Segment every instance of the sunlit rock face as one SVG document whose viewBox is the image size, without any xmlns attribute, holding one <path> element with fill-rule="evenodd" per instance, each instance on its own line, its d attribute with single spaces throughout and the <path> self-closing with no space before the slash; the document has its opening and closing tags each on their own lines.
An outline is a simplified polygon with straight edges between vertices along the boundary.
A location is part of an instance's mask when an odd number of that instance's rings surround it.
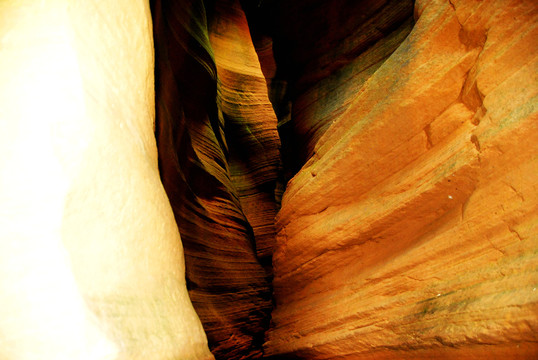
<svg viewBox="0 0 538 360">
<path fill-rule="evenodd" d="M 157 149 L 154 134 L 153 44 L 149 4 L 141 0 L 93 1 L 88 0 L 16 1 L 0 1 L 0 358 L 9 360 L 140 359 L 213 359 L 201 324 L 188 297 L 185 281 L 183 253 L 180 238 L 171 208 L 159 177 Z"/>
<path fill-rule="evenodd" d="M 0 359 L 231 359 L 395 359 L 538 358 L 538 114 L 538 7 L 533 1 L 467 1 L 286 0 L 14 1 L 0 2 Z"/>
<path fill-rule="evenodd" d="M 261 358 L 264 333 L 268 326 L 271 306 L 271 257 L 275 236 L 274 218 L 276 214 L 275 191 L 280 156 L 276 117 L 268 98 L 267 88 L 251 38 L 245 15 L 238 1 L 173 1 L 163 0 L 154 2 L 154 27 L 156 43 L 157 135 L 162 179 L 172 205 L 185 250 L 187 282 L 190 296 L 207 334 L 212 352 L 221 359 Z"/>
<path fill-rule="evenodd" d="M 277 358 L 332 359 L 533 358 L 538 355 L 538 195 L 538 84 L 538 7 L 531 1 L 455 1 L 433 0 L 414 3 L 414 10 L 402 2 L 334 1 L 335 9 L 321 3 L 282 2 L 276 16 L 281 20 L 273 36 L 276 71 L 272 82 L 288 83 L 285 95 L 277 96 L 291 111 L 283 127 L 282 149 L 299 148 L 288 154 L 289 174 L 302 167 L 287 185 L 277 219 L 277 241 L 273 261 L 275 306 L 264 352 Z M 352 27 L 347 24 L 360 18 L 361 8 L 367 16 Z M 395 23 L 386 23 L 391 15 Z"/>
</svg>

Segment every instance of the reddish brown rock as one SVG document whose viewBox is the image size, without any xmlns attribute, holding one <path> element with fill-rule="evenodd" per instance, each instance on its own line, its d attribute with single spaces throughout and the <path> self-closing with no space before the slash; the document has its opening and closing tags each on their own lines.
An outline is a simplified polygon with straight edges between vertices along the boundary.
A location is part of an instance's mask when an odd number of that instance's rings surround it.
<svg viewBox="0 0 538 360">
<path fill-rule="evenodd" d="M 270 271 L 271 259 L 275 237 L 274 219 L 276 215 L 275 192 L 278 168 L 280 160 L 279 146 L 280 142 L 277 131 L 277 119 L 268 98 L 266 81 L 261 69 L 257 54 L 252 42 L 246 17 L 238 0 L 221 0 L 216 3 L 210 31 L 210 41 L 214 52 L 219 82 L 219 108 L 224 118 L 225 137 L 229 153 L 228 160 L 231 178 L 239 197 L 242 210 L 253 229 L 257 255 Z"/>
<path fill-rule="evenodd" d="M 419 1 L 415 6 L 416 23 L 406 40 L 380 65 L 339 103 L 349 104 L 339 116 L 331 117 L 331 126 L 316 140 L 310 159 L 288 184 L 277 220 L 277 244 L 274 259 L 274 287 L 276 303 L 265 347 L 266 354 L 310 359 L 475 358 L 532 358 L 538 356 L 538 253 L 538 175 L 537 55 L 538 7 L 529 1 L 451 1 Z M 320 101 L 314 94 L 329 91 L 322 79 L 305 86 L 313 104 Z M 323 118 L 324 105 L 313 105 L 306 119 Z M 315 122 L 302 121 L 307 132 L 315 132 Z M 308 95 L 294 101 L 308 103 Z"/>
<path fill-rule="evenodd" d="M 279 129 L 283 142 L 283 158 L 286 168 L 287 176 L 293 175 L 313 153 L 314 146 L 333 120 L 344 112 L 362 84 L 384 61 L 398 46 L 412 28 L 413 1 L 409 0 L 403 1 L 353 1 L 332 0 L 314 3 L 310 1 L 276 1 L 272 11 L 274 19 L 270 25 L 266 25 L 265 32 L 273 34 L 275 59 L 277 65 L 275 75 L 276 81 L 271 89 L 274 103 L 280 120 Z"/>
<path fill-rule="evenodd" d="M 236 1 L 217 1 L 209 6 L 201 0 L 181 1 L 155 1 L 154 14 L 157 72 L 157 133 L 162 180 L 172 205 L 185 250 L 187 283 L 191 299 L 207 334 L 210 348 L 217 358 L 230 359 L 260 358 L 264 333 L 268 325 L 271 302 L 268 274 L 260 263 L 260 259 L 270 264 L 275 232 L 273 219 L 275 215 L 274 194 L 277 168 L 279 160 L 276 120 L 267 96 L 266 85 L 250 37 L 244 13 Z"/>
<path fill-rule="evenodd" d="M 57 1 L 44 7 L 34 1 L 0 1 L 0 55 L 1 131 L 0 260 L 0 358 L 211 358 L 202 327 L 187 297 L 187 290 L 206 331 L 211 350 L 218 359 L 288 358 L 327 359 L 538 358 L 538 56 L 538 7 L 533 1 L 513 0 L 404 0 L 295 0 L 151 0 L 155 40 L 157 144 L 153 135 L 153 65 L 150 12 L 146 2 Z M 274 307 L 269 331 L 271 260 L 274 251 Z M 280 170 L 290 179 L 275 221 L 283 186 Z M 284 151 L 279 157 L 277 118 Z M 185 246 L 186 285 L 181 240 Z"/>
</svg>

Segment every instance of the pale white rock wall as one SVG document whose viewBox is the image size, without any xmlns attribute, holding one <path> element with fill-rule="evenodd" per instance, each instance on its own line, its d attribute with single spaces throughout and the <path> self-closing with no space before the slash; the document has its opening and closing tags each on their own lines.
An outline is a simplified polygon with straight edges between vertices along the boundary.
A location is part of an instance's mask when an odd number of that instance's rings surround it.
<svg viewBox="0 0 538 360">
<path fill-rule="evenodd" d="M 153 49 L 149 5 L 143 0 L 41 0 L 2 0 L 0 4 L 0 359 L 211 359 L 205 334 L 185 289 L 183 252 L 174 217 L 159 178 L 154 134 Z"/>
</svg>

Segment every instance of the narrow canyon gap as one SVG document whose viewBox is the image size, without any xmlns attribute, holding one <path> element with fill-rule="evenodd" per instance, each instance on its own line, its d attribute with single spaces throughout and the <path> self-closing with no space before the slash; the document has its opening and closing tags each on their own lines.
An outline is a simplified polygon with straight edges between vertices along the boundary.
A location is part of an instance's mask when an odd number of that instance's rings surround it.
<svg viewBox="0 0 538 360">
<path fill-rule="evenodd" d="M 212 1 L 154 2 L 157 73 L 157 117 L 161 172 L 184 241 L 189 292 L 208 335 L 210 347 L 217 358 L 230 359 L 266 357 L 316 359 L 403 358 L 517 356 L 525 359 L 536 354 L 537 217 L 536 108 L 536 44 L 537 7 L 529 1 L 271 1 Z"/>
<path fill-rule="evenodd" d="M 275 193 L 279 156 L 277 121 L 268 98 L 266 85 L 249 32 L 246 18 L 238 1 L 205 2 L 200 0 L 184 1 L 162 1 L 154 2 L 154 32 L 156 47 L 157 142 L 159 150 L 161 175 L 173 208 L 185 250 L 187 282 L 190 296 L 209 338 L 212 351 L 219 358 L 241 359 L 261 357 L 265 331 L 268 327 L 271 307 L 271 257 L 275 234 L 274 219 L 276 214 Z"/>
<path fill-rule="evenodd" d="M 8 359 L 346 359 L 536 359 L 538 352 L 538 3 L 528 0 L 148 0 L 116 1 L 96 0 L 0 0 L 0 357 Z"/>
</svg>

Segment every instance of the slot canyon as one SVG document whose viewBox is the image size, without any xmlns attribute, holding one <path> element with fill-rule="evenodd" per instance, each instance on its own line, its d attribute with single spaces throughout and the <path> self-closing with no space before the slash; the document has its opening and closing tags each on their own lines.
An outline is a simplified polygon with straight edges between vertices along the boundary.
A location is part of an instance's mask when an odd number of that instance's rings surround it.
<svg viewBox="0 0 538 360">
<path fill-rule="evenodd" d="M 538 2 L 529 0 L 0 0 L 0 360 L 371 359 L 538 359 Z"/>
</svg>

